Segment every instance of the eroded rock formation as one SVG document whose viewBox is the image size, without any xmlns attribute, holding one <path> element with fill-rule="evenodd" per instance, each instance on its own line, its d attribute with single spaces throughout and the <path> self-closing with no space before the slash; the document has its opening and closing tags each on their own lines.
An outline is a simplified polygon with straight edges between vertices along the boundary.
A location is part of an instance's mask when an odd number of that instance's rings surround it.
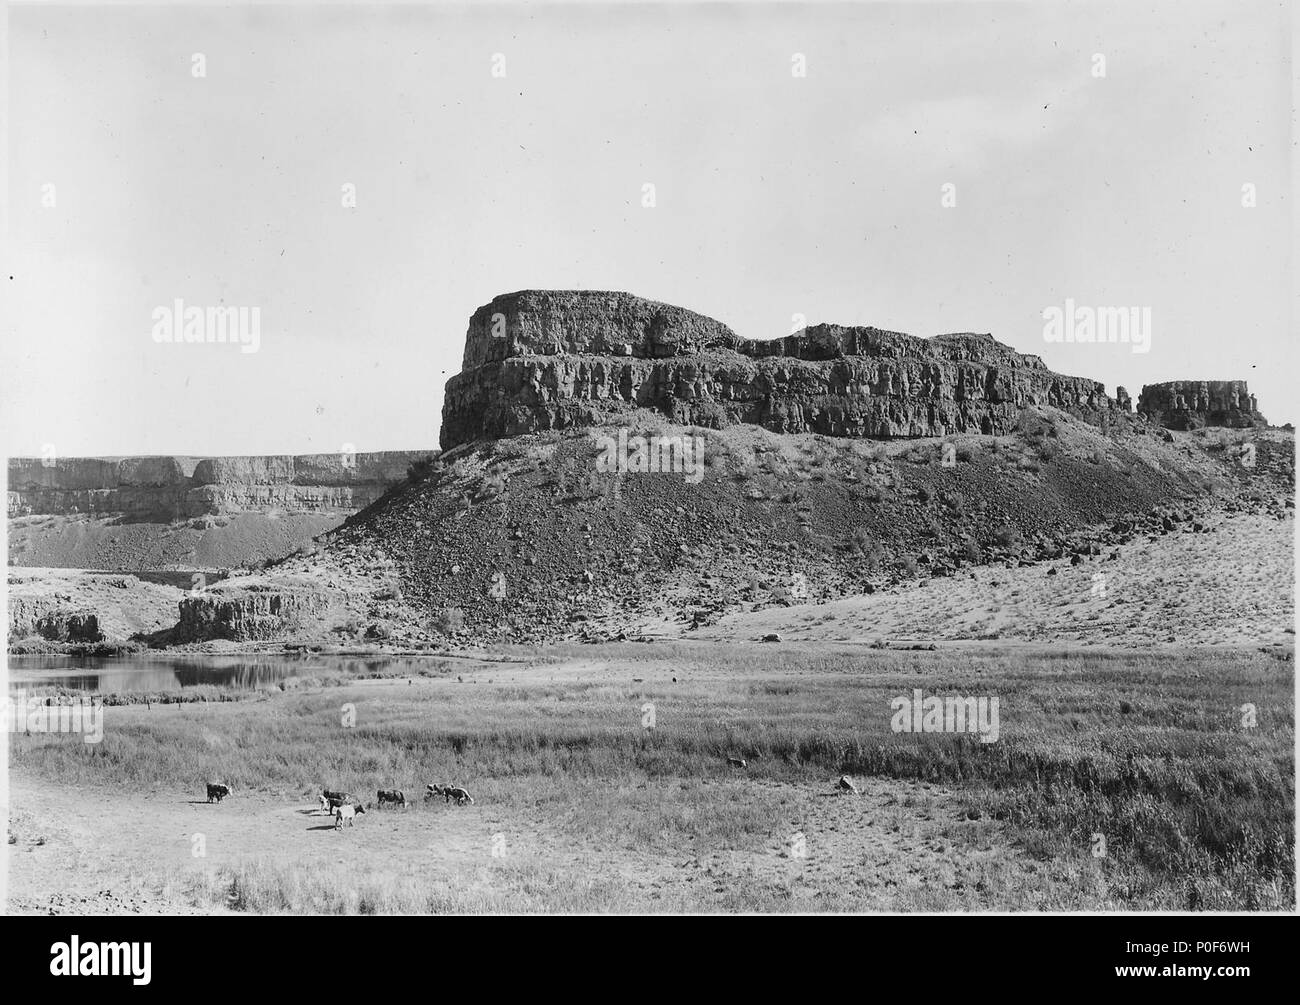
<svg viewBox="0 0 1300 1005">
<path fill-rule="evenodd" d="M 772 342 L 742 339 L 724 324 L 690 311 L 618 292 L 574 291 L 527 291 L 500 296 L 474 313 L 467 333 L 462 372 L 447 383 L 441 437 L 444 450 L 477 439 L 489 439 L 548 429 L 621 424 L 640 408 L 656 411 L 676 423 L 717 428 L 748 422 L 779 432 L 812 432 L 845 437 L 893 438 L 938 436 L 959 432 L 1005 434 L 1013 428 L 1020 409 L 1030 405 L 1051 405 L 1089 418 L 1121 407 L 1097 381 L 1052 373 L 1038 356 L 1021 354 L 985 334 L 950 334 L 924 339 L 874 328 L 820 324 Z"/>
<path fill-rule="evenodd" d="M 1169 429 L 1187 430 L 1211 426 L 1246 428 L 1267 425 L 1267 420 L 1258 410 L 1255 396 L 1249 393 L 1246 381 L 1228 380 L 1224 381 L 1173 381 L 1144 386 L 1136 409 L 1152 421 Z"/>
</svg>

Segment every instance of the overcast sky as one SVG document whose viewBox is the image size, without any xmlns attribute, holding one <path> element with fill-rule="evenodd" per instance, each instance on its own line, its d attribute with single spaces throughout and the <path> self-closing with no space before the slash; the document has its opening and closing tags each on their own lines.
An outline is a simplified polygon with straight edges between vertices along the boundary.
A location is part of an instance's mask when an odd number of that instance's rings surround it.
<svg viewBox="0 0 1300 1005">
<path fill-rule="evenodd" d="M 1291 218 L 1291 21 L 1287 3 L 970 4 L 372 7 L 9 7 L 8 239 L 5 244 L 2 446 L 10 454 L 223 454 L 435 447 L 445 381 L 458 370 L 468 315 L 496 294 L 530 287 L 621 289 L 704 312 L 752 339 L 786 335 L 793 316 L 927 334 L 985 331 L 1059 370 L 1130 389 L 1164 379 L 1246 378 L 1272 422 L 1295 420 Z M 1069 298 L 1082 306 L 1151 308 L 1151 347 L 1045 344 L 1043 310 Z M 260 308 L 260 348 L 156 343 L 152 312 L 174 302 Z M 644 184 L 655 185 L 656 206 L 642 207 Z M 955 185 L 956 206 L 942 206 L 943 185 Z M 806 77 L 792 76 L 794 53 L 806 59 Z M 1255 186 L 1256 207 L 1242 206 L 1244 184 Z M 356 208 L 341 205 L 347 184 L 356 186 Z"/>
</svg>

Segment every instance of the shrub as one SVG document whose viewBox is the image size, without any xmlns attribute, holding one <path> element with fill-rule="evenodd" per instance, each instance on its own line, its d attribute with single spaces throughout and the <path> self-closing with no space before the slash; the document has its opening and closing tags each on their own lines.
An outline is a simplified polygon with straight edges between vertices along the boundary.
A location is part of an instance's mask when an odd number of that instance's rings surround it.
<svg viewBox="0 0 1300 1005">
<path fill-rule="evenodd" d="M 865 554 L 870 548 L 874 542 L 871 536 L 864 527 L 858 527 L 852 533 L 850 540 L 850 548 L 856 554 Z"/>
<path fill-rule="evenodd" d="M 862 568 L 869 573 L 874 573 L 880 570 L 887 558 L 886 552 L 880 543 L 870 538 L 860 527 L 854 534 L 853 547 L 862 560 Z"/>
<path fill-rule="evenodd" d="M 337 634 L 344 635 L 356 635 L 360 630 L 360 622 L 355 618 L 351 618 L 344 621 L 337 623 L 331 627 L 330 631 Z"/>
<path fill-rule="evenodd" d="M 427 480 L 433 473 L 435 461 L 431 455 L 412 461 L 408 466 L 406 479 L 414 484 Z"/>
<path fill-rule="evenodd" d="M 1023 540 L 1018 528 L 1012 525 L 1006 525 L 998 530 L 994 536 L 995 543 L 1000 547 L 1005 548 L 1011 548 L 1019 546 Z"/>
<path fill-rule="evenodd" d="M 440 634 L 449 635 L 461 631 L 464 626 L 464 614 L 460 608 L 447 608 L 435 614 L 431 621 L 431 628 Z"/>
<path fill-rule="evenodd" d="M 400 601 L 402 598 L 402 592 L 400 582 L 398 579 L 390 577 L 384 581 L 374 594 L 375 599 L 381 601 Z"/>
<path fill-rule="evenodd" d="M 484 476 L 478 488 L 477 499 L 481 501 L 494 499 L 503 493 L 507 486 L 508 479 L 502 472 L 494 472 Z"/>
</svg>

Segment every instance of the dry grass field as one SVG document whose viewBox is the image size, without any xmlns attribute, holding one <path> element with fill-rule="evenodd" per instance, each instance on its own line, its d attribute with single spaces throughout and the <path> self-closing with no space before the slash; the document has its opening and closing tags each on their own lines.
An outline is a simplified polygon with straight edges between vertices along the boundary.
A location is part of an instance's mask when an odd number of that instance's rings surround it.
<svg viewBox="0 0 1300 1005">
<path fill-rule="evenodd" d="M 761 644 L 678 643 L 517 649 L 530 662 L 430 678 L 369 680 L 226 703 L 107 707 L 103 743 L 56 735 L 13 735 L 10 909 L 23 913 L 211 911 L 352 913 L 485 912 L 1268 909 L 1294 908 L 1293 662 L 1254 650 L 1210 649 L 1146 653 L 972 644 L 901 653 L 833 643 Z M 893 733 L 890 701 L 918 687 L 926 694 L 999 697 L 1000 737 L 992 744 L 969 735 Z M 377 788 L 402 787 L 415 806 L 369 811 L 340 833 L 313 805 L 321 786 L 346 789 L 373 801 Z M 454 781 L 473 792 L 473 806 L 420 801 L 430 781 Z M 229 781 L 235 793 L 220 805 L 205 802 L 203 783 Z M 861 793 L 841 793 L 834 783 L 846 773 Z M 1255 726 L 1242 724 L 1245 703 L 1256 708 Z"/>
</svg>

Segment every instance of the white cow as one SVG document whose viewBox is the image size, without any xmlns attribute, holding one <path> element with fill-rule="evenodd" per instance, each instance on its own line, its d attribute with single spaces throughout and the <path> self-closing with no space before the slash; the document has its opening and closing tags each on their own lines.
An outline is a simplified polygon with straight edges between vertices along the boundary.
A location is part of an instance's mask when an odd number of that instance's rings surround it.
<svg viewBox="0 0 1300 1005">
<path fill-rule="evenodd" d="M 341 829 L 345 820 L 346 820 L 349 826 L 354 826 L 354 822 L 356 814 L 365 812 L 364 807 L 358 804 L 345 803 L 335 807 L 335 816 L 336 820 L 335 827 L 336 831 Z"/>
</svg>

